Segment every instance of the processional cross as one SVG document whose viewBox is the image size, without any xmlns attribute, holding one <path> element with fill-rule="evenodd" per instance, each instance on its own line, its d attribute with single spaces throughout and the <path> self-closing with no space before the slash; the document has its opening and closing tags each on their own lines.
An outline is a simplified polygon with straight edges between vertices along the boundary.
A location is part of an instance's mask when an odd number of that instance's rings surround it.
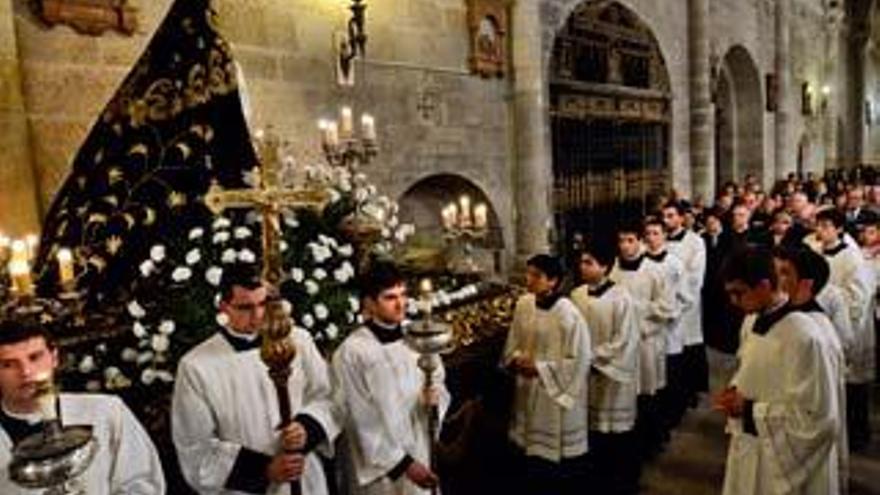
<svg viewBox="0 0 880 495">
<path fill-rule="evenodd" d="M 274 134 L 267 132 L 264 139 L 259 140 L 258 151 L 260 166 L 258 183 L 252 188 L 242 189 L 224 189 L 215 181 L 206 193 L 203 202 L 215 216 L 227 209 L 254 209 L 260 212 L 262 219 L 262 238 L 263 256 L 262 277 L 276 292 L 283 278 L 282 259 L 280 245 L 282 208 L 305 207 L 319 210 L 323 208 L 329 197 L 325 191 L 317 189 L 294 189 L 284 187 L 278 179 L 280 142 Z M 281 421 L 280 428 L 288 426 L 292 421 L 288 383 L 290 375 L 290 365 L 297 352 L 289 337 L 293 326 L 290 316 L 286 314 L 280 297 L 276 294 L 267 301 L 266 316 L 262 330 L 261 360 L 268 366 L 270 377 L 276 390 Z M 292 494 L 297 494 L 301 492 L 298 480 L 291 485 Z"/>
</svg>

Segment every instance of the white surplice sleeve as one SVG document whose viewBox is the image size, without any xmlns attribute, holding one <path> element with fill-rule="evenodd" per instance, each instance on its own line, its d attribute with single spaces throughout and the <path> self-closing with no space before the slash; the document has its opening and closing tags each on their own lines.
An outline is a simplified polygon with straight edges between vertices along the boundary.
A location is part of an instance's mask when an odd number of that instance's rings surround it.
<svg viewBox="0 0 880 495">
<path fill-rule="evenodd" d="M 109 397 L 113 420 L 115 424 L 111 430 L 109 451 L 113 453 L 110 486 L 110 493 L 117 495 L 153 495 L 165 493 L 165 482 L 161 464 L 155 446 L 143 427 L 124 403 L 118 397 Z"/>
<path fill-rule="evenodd" d="M 296 329 L 297 359 L 301 359 L 301 365 L 305 375 L 306 385 L 303 400 L 303 405 L 294 415 L 307 415 L 319 423 L 326 437 L 317 447 L 326 457 L 332 457 L 334 440 L 339 434 L 341 430 L 341 418 L 338 406 L 333 397 L 333 392 L 327 363 L 316 347 L 310 335 L 302 329 Z"/>
<path fill-rule="evenodd" d="M 796 493 L 827 460 L 839 428 L 840 414 L 836 397 L 836 382 L 829 362 L 818 339 L 794 335 L 786 349 L 788 366 L 785 366 L 784 395 L 781 400 L 772 402 L 755 402 L 751 410 L 758 436 L 768 442 L 774 455 L 769 457 L 777 464 L 779 476 L 773 482 L 786 493 Z"/>
<path fill-rule="evenodd" d="M 829 283 L 816 297 L 818 303 L 826 313 L 833 325 L 839 337 L 847 363 L 851 363 L 854 357 L 854 352 L 857 344 L 852 325 L 849 309 L 840 289 L 835 285 Z"/>
<path fill-rule="evenodd" d="M 639 348 L 639 336 L 631 297 L 625 291 L 621 291 L 621 297 L 615 298 L 613 305 L 612 326 L 609 339 L 594 348 L 593 366 L 614 381 L 621 383 L 629 383 L 634 381 L 636 377 L 633 361 Z"/>
<path fill-rule="evenodd" d="M 680 314 L 678 307 L 676 291 L 675 287 L 670 287 L 666 276 L 664 276 L 659 268 L 646 271 L 645 276 L 650 278 L 651 282 L 651 297 L 648 307 L 647 319 L 656 324 L 643 326 L 642 331 L 643 336 L 656 336 L 671 322 L 675 320 Z"/>
<path fill-rule="evenodd" d="M 201 377 L 190 364 L 183 360 L 179 366 L 172 399 L 172 436 L 184 478 L 196 490 L 202 492 L 216 492 L 222 490 L 233 469 L 242 446 L 233 442 L 220 440 L 217 433 L 219 428 L 213 411 L 204 393 L 209 387 L 201 381 Z"/>
<path fill-rule="evenodd" d="M 590 333 L 586 322 L 571 302 L 566 299 L 559 299 L 552 311 L 558 315 L 558 324 L 562 327 L 558 337 L 564 339 L 560 344 L 560 355 L 552 359 L 540 359 L 535 362 L 539 377 L 549 397 L 562 407 L 570 410 L 579 396 L 590 366 L 591 358 Z"/>
</svg>

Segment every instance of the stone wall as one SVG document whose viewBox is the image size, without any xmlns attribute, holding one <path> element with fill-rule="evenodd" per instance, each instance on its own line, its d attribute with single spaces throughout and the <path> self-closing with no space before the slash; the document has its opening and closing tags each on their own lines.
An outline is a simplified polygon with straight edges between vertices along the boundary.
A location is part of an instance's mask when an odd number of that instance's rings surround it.
<svg viewBox="0 0 880 495">
<path fill-rule="evenodd" d="M 222 34 L 230 41 L 244 74 L 249 97 L 252 128 L 270 126 L 293 141 L 300 163 L 319 158 L 317 120 L 335 116 L 343 103 L 354 106 L 356 114 L 371 112 L 377 120 L 381 151 L 368 173 L 389 196 L 398 197 L 421 178 L 440 173 L 456 174 L 468 179 L 489 197 L 505 232 L 512 232 L 511 171 L 507 80 L 485 80 L 468 73 L 467 60 L 469 53 L 465 2 L 456 0 L 371 0 L 367 11 L 368 59 L 357 67 L 357 84 L 354 89 L 342 89 L 335 84 L 333 36 L 342 30 L 349 15 L 344 2 L 316 2 L 312 0 L 215 0 Z M 133 64 L 170 5 L 170 0 L 133 0 L 140 10 L 138 34 L 131 37 L 114 34 L 93 37 L 80 35 L 65 27 L 45 28 L 29 11 L 24 0 L 15 0 L 15 36 L 8 36 L 20 46 L 19 62 L 24 76 L 24 98 L 32 138 L 40 207 L 45 211 L 95 117 Z M 513 248 L 513 238 L 505 240 L 508 250 Z M 13 148 L 27 151 L 27 145 Z"/>
</svg>

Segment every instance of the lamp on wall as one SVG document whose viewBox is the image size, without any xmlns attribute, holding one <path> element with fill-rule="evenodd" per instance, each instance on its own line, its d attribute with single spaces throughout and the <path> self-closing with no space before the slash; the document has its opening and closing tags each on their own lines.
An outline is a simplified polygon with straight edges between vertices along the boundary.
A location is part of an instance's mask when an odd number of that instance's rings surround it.
<svg viewBox="0 0 880 495">
<path fill-rule="evenodd" d="M 823 113 L 827 111 L 829 101 L 832 91 L 831 85 L 825 84 L 821 89 L 821 101 L 820 106 Z"/>
<path fill-rule="evenodd" d="M 812 115 L 812 89 L 810 83 L 805 81 L 801 85 L 801 111 L 802 115 L 807 116 Z"/>
<path fill-rule="evenodd" d="M 338 62 L 339 78 L 340 84 L 353 85 L 352 68 L 354 59 L 359 56 L 364 56 L 367 37 L 365 30 L 365 20 L 366 0 L 351 0 L 350 8 L 352 15 L 347 24 L 347 33 L 342 38 L 339 43 L 339 57 Z"/>
</svg>

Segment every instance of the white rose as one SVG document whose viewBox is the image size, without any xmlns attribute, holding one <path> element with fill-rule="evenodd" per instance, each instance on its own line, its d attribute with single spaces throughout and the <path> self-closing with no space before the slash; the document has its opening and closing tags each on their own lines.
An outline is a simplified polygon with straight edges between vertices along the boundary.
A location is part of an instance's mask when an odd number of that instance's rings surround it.
<svg viewBox="0 0 880 495">
<path fill-rule="evenodd" d="M 230 238 L 230 233 L 227 231 L 219 231 L 214 234 L 212 241 L 215 244 L 219 244 L 227 242 Z"/>
<path fill-rule="evenodd" d="M 110 366 L 104 370 L 104 374 L 105 380 L 110 381 L 121 374 L 121 372 L 118 368 L 114 366 Z"/>
<path fill-rule="evenodd" d="M 222 268 L 216 266 L 212 266 L 206 270 L 205 274 L 205 278 L 208 283 L 216 287 L 220 285 L 222 277 L 223 272 Z"/>
<path fill-rule="evenodd" d="M 163 334 L 157 334 L 152 337 L 151 342 L 151 346 L 153 350 L 159 353 L 164 353 L 169 349 L 170 343 L 168 336 Z"/>
<path fill-rule="evenodd" d="M 149 277 L 156 267 L 152 259 L 149 259 L 140 264 L 139 268 L 142 275 L 145 278 Z"/>
<path fill-rule="evenodd" d="M 87 355 L 79 362 L 78 368 L 81 373 L 89 373 L 94 370 L 96 367 L 94 359 L 91 355 Z"/>
<path fill-rule="evenodd" d="M 330 188 L 328 193 L 329 195 L 329 203 L 334 203 L 338 202 L 341 198 L 342 197 L 340 193 L 334 189 Z"/>
<path fill-rule="evenodd" d="M 301 321 L 304 327 L 309 328 L 309 329 L 313 327 L 315 322 L 314 323 L 314 319 L 311 314 L 307 313 L 302 316 L 302 317 Z"/>
<path fill-rule="evenodd" d="M 364 188 L 357 188 L 355 191 L 354 196 L 355 200 L 359 203 L 364 202 L 368 197 L 368 193 L 366 189 Z"/>
<path fill-rule="evenodd" d="M 179 283 L 187 280 L 191 278 L 192 272 L 190 268 L 186 267 L 177 267 L 172 273 L 172 280 Z"/>
<path fill-rule="evenodd" d="M 283 215 L 285 225 L 292 229 L 299 227 L 299 222 L 295 216 L 292 212 L 288 212 Z"/>
<path fill-rule="evenodd" d="M 325 320 L 329 316 L 329 312 L 327 308 L 324 304 L 319 303 L 314 306 L 314 313 L 318 320 Z"/>
<path fill-rule="evenodd" d="M 249 249 L 245 248 L 238 252 L 238 257 L 239 261 L 246 263 L 253 263 L 256 261 L 256 257 L 253 251 Z"/>
<path fill-rule="evenodd" d="M 197 228 L 194 228 L 190 231 L 188 236 L 189 240 L 194 240 L 202 237 L 204 233 L 204 229 L 200 227 L 195 227 Z"/>
<path fill-rule="evenodd" d="M 141 377 L 141 382 L 146 385 L 150 385 L 154 382 L 156 378 L 156 374 L 154 369 L 148 368 L 142 372 Z"/>
<path fill-rule="evenodd" d="M 339 331 L 337 326 L 335 324 L 331 323 L 326 327 L 325 332 L 326 333 L 328 338 L 332 339 L 336 339 L 338 335 Z"/>
<path fill-rule="evenodd" d="M 190 250 L 186 255 L 185 260 L 188 265 L 193 265 L 197 263 L 201 260 L 201 256 L 200 251 L 196 248 Z"/>
<path fill-rule="evenodd" d="M 236 239 L 244 239 L 248 238 L 252 236 L 251 230 L 246 227 L 237 227 L 234 231 L 234 235 Z"/>
<path fill-rule="evenodd" d="M 376 195 L 377 191 L 376 185 L 370 184 L 368 185 L 367 186 L 367 191 L 370 197 Z"/>
<path fill-rule="evenodd" d="M 327 273 L 324 269 L 320 268 L 316 268 L 313 272 L 312 276 L 313 276 L 314 279 L 319 281 L 323 280 L 327 277 Z"/>
<path fill-rule="evenodd" d="M 339 185 L 339 189 L 343 192 L 349 192 L 353 189 L 351 183 L 348 179 L 344 179 L 340 181 Z"/>
<path fill-rule="evenodd" d="M 159 332 L 165 335 L 169 335 L 175 331 L 176 326 L 174 320 L 165 320 L 161 322 L 158 328 Z"/>
<path fill-rule="evenodd" d="M 289 246 L 287 242 L 283 240 L 281 240 L 279 244 L 279 246 L 280 252 L 284 253 L 285 252 L 289 249 Z"/>
<path fill-rule="evenodd" d="M 218 230 L 228 228 L 231 226 L 231 221 L 224 217 L 217 217 L 213 223 L 212 228 L 214 230 Z"/>
<path fill-rule="evenodd" d="M 218 325 L 225 327 L 229 324 L 229 318 L 227 314 L 222 312 L 220 312 L 216 314 L 215 319 Z"/>
<path fill-rule="evenodd" d="M 137 338 L 142 339 L 147 336 L 147 330 L 140 322 L 136 321 L 133 325 L 132 329 L 133 333 Z"/>
<path fill-rule="evenodd" d="M 136 350 L 131 348 L 125 348 L 121 354 L 121 359 L 125 362 L 133 362 L 137 360 L 138 354 Z"/>
<path fill-rule="evenodd" d="M 166 254 L 166 248 L 162 245 L 154 245 L 150 251 L 150 257 L 154 262 L 159 263 L 165 258 Z"/>
<path fill-rule="evenodd" d="M 228 248 L 224 250 L 221 256 L 221 262 L 225 264 L 233 263 L 237 260 L 238 254 L 236 250 L 232 248 Z"/>
<path fill-rule="evenodd" d="M 158 370 L 155 374 L 156 378 L 163 382 L 168 383 L 173 382 L 174 378 L 170 372 L 166 370 Z"/>
<path fill-rule="evenodd" d="M 349 257 L 353 255 L 354 251 L 353 252 L 353 247 L 349 244 L 348 244 L 341 246 L 338 250 L 338 251 L 341 255 L 345 257 Z"/>
<path fill-rule="evenodd" d="M 293 268 L 291 271 L 291 277 L 293 281 L 297 283 L 301 283 L 304 279 L 304 271 L 300 268 Z"/>
<path fill-rule="evenodd" d="M 137 358 L 137 364 L 142 365 L 152 360 L 155 356 L 153 352 L 151 351 L 147 351 L 139 354 Z"/>
<path fill-rule="evenodd" d="M 354 313 L 350 312 L 346 312 L 346 321 L 349 323 L 354 323 L 355 319 Z"/>
<path fill-rule="evenodd" d="M 362 184 L 366 182 L 367 178 L 365 174 L 361 172 L 359 172 L 354 175 L 353 180 L 355 183 Z"/>
<path fill-rule="evenodd" d="M 389 227 L 393 228 L 397 227 L 399 223 L 399 218 L 395 215 L 393 215 L 389 218 L 388 223 Z"/>
<path fill-rule="evenodd" d="M 349 296 L 349 305 L 353 313 L 357 313 L 360 309 L 360 304 L 359 299 L 353 296 Z"/>
<path fill-rule="evenodd" d="M 127 306 L 127 309 L 129 313 L 133 318 L 138 319 L 143 318 L 146 314 L 146 312 L 142 306 L 136 300 L 132 300 Z"/>
<path fill-rule="evenodd" d="M 349 280 L 349 273 L 341 267 L 334 270 L 334 278 L 337 282 L 344 283 Z"/>
<path fill-rule="evenodd" d="M 291 303 L 288 300 L 282 299 L 281 304 L 282 309 L 285 315 L 289 315 L 288 316 L 292 314 L 293 307 Z"/>
<path fill-rule="evenodd" d="M 306 292 L 310 295 L 314 296 L 315 295 L 320 291 L 319 286 L 315 281 L 310 279 L 305 281 Z"/>
<path fill-rule="evenodd" d="M 391 237 L 391 232 L 389 228 L 385 227 L 383 227 L 381 231 L 381 234 L 382 238 L 387 238 Z"/>
</svg>

